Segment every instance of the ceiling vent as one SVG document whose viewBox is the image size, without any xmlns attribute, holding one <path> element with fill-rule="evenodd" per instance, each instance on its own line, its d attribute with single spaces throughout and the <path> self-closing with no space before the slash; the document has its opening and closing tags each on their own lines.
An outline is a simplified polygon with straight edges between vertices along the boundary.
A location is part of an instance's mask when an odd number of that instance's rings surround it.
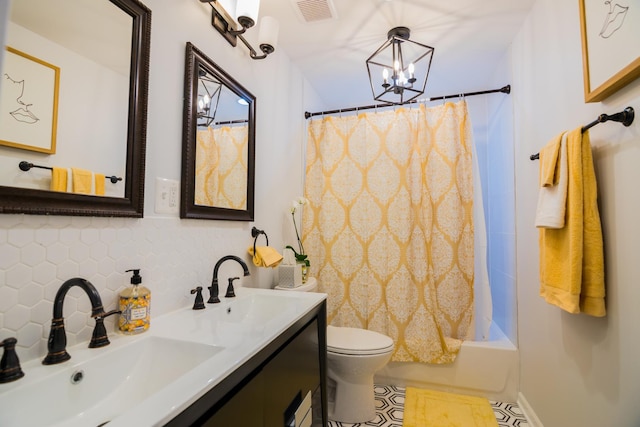
<svg viewBox="0 0 640 427">
<path fill-rule="evenodd" d="M 310 23 L 335 19 L 337 16 L 335 8 L 331 0 L 291 0 L 298 16 L 303 22 Z"/>
</svg>

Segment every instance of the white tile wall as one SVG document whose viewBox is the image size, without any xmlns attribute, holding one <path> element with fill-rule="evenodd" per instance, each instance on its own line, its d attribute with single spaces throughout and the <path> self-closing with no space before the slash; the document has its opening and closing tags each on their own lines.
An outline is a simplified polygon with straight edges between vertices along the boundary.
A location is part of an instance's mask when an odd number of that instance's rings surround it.
<svg viewBox="0 0 640 427">
<path fill-rule="evenodd" d="M 144 283 L 152 292 L 152 317 L 160 315 L 193 303 L 188 291 L 196 286 L 209 287 L 214 264 L 222 255 L 233 254 L 243 257 L 251 267 L 245 251 L 251 241 L 250 224 L 226 226 L 219 222 L 153 218 L 140 220 L 116 218 L 62 217 L 18 215 L 0 215 L 0 340 L 12 336 L 18 339 L 17 351 L 22 362 L 45 357 L 55 294 L 64 281 L 74 277 L 81 277 L 90 281 L 100 292 L 105 310 L 116 309 L 118 293 L 129 285 L 130 273 L 124 271 L 133 268 L 140 268 Z M 65 299 L 63 312 L 69 346 L 89 340 L 95 323 L 89 314 L 91 309 L 88 297 L 78 288 L 72 288 Z M 222 278 L 226 272 L 241 272 L 240 266 L 234 263 L 224 263 L 220 272 Z M 114 324 L 116 315 L 105 321 L 110 334 L 116 333 Z M 240 284 L 253 286 L 250 276 Z"/>
</svg>

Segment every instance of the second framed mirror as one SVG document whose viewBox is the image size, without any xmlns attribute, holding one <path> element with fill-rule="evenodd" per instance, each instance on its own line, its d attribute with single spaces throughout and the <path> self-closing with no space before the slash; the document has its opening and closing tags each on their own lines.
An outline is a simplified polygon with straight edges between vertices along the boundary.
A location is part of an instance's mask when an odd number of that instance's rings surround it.
<svg viewBox="0 0 640 427">
<path fill-rule="evenodd" d="M 234 79 L 192 44 L 187 42 L 186 51 L 183 129 L 182 183 L 180 217 L 185 218 L 253 221 L 254 217 L 255 145 L 255 97 Z"/>
</svg>

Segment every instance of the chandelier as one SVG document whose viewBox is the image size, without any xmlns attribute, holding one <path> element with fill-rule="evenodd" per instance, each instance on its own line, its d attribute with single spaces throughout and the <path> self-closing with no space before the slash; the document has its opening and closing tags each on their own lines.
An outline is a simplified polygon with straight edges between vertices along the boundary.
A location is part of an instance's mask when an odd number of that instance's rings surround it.
<svg viewBox="0 0 640 427">
<path fill-rule="evenodd" d="M 401 104 L 411 101 L 424 93 L 434 51 L 435 48 L 410 40 L 410 28 L 400 26 L 390 30 L 387 35 L 387 41 L 370 56 L 366 61 L 372 92 L 375 100 L 391 104 Z"/>
<path fill-rule="evenodd" d="M 223 84 L 204 70 L 205 69 L 200 69 L 198 79 L 199 81 L 197 97 L 197 125 L 208 127 L 214 122 L 217 111 Z"/>
</svg>

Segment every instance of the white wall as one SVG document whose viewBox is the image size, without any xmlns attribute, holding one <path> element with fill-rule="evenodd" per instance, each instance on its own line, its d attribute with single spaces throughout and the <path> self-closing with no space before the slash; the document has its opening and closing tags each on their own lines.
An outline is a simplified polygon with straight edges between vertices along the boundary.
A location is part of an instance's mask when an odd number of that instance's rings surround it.
<svg viewBox="0 0 640 427">
<path fill-rule="evenodd" d="M 251 60 L 243 46 L 232 48 L 210 25 L 210 6 L 193 0 L 177 3 L 173 0 L 144 0 L 152 12 L 152 28 L 145 191 L 145 219 L 137 219 L 15 215 L 0 215 L 0 339 L 18 336 L 18 355 L 24 361 L 45 356 L 54 294 L 64 280 L 78 276 L 86 278 L 98 288 L 107 309 L 115 308 L 117 293 L 129 284 L 129 268 L 141 268 L 142 282 L 152 290 L 152 318 L 188 304 L 193 298 L 187 291 L 198 285 L 205 287 L 210 284 L 214 264 L 222 256 L 229 254 L 239 255 L 250 264 L 252 275 L 240 281 L 245 286 L 272 287 L 273 271 L 254 267 L 246 251 L 253 242 L 250 232 L 253 225 L 268 232 L 269 243 L 277 249 L 295 242 L 282 239 L 291 222 L 287 215 L 291 200 L 302 194 L 304 123 L 303 110 L 317 108 L 317 96 L 281 50 L 261 61 Z M 257 102 L 255 223 L 178 219 L 178 214 L 161 216 L 154 213 L 155 177 L 179 180 L 182 149 L 182 116 L 185 52 L 187 40 L 191 42 L 256 96 Z M 88 300 L 77 288 L 68 294 L 64 307 L 69 345 L 90 340 L 93 322 L 88 315 Z M 220 278 L 239 273 L 240 267 L 229 261 L 220 269 Z"/>
<path fill-rule="evenodd" d="M 640 80 L 636 81 L 601 103 L 584 104 L 578 1 L 538 0 L 512 45 L 515 147 L 518 310 L 519 343 L 521 358 L 521 392 L 545 427 L 581 426 L 586 427 L 617 426 L 636 426 L 640 421 L 640 362 L 640 342 L 638 336 L 640 289 L 637 282 L 640 275 L 640 222 L 637 217 L 640 206 L 640 167 L 640 121 L 638 117 L 629 129 L 613 122 L 600 124 L 590 131 L 598 185 L 600 211 L 604 233 L 608 315 L 604 318 L 593 318 L 583 315 L 572 315 L 546 303 L 538 296 L 538 233 L 533 225 L 537 199 L 538 163 L 528 159 L 562 130 L 572 129 L 592 121 L 601 113 L 615 113 L 630 105 L 640 112 Z"/>
</svg>

